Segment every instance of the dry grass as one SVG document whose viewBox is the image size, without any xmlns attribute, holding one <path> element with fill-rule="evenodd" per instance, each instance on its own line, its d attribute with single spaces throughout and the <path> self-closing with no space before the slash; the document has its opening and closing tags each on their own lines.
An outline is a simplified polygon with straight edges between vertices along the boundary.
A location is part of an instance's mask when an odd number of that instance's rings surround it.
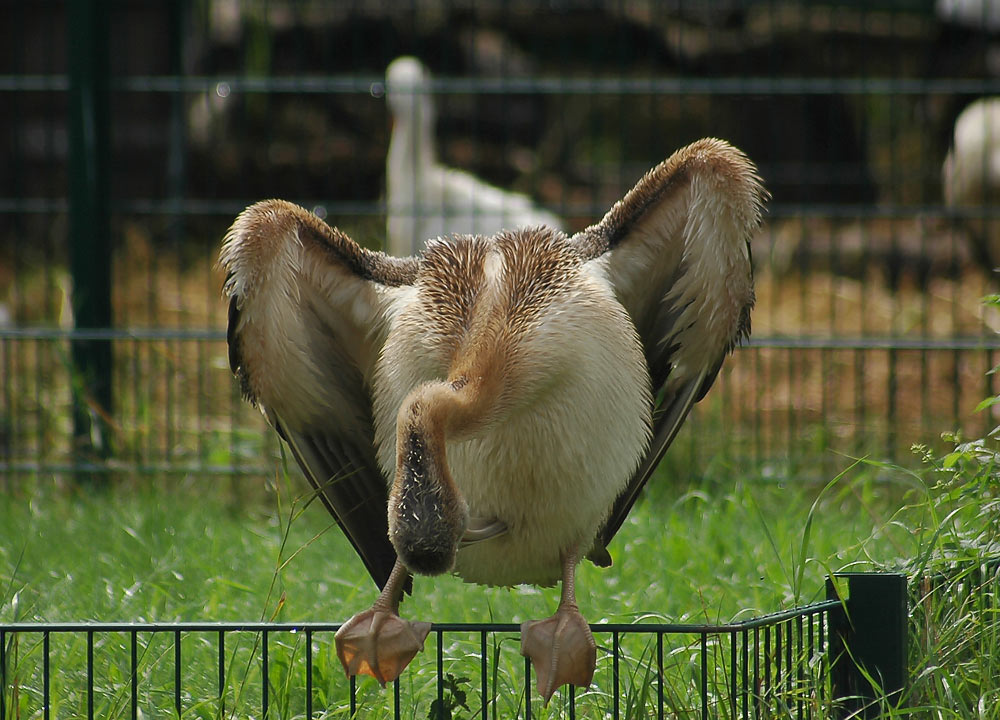
<svg viewBox="0 0 1000 720">
<path fill-rule="evenodd" d="M 972 412 L 979 400 L 994 391 L 987 373 L 996 363 L 996 353 L 986 349 L 895 349 L 854 347 L 854 339 L 896 337 L 906 340 L 991 337 L 1000 319 L 980 301 L 990 289 L 988 276 L 965 262 L 936 260 L 921 276 L 905 252 L 893 286 L 883 250 L 894 243 L 900 247 L 957 244 L 963 240 L 944 227 L 912 219 L 840 223 L 806 218 L 771 223 L 755 241 L 758 298 L 754 316 L 754 338 L 848 338 L 847 344 L 815 348 L 750 347 L 740 350 L 728 362 L 717 386 L 691 417 L 694 428 L 678 439 L 686 454 L 701 461 L 720 456 L 727 462 L 784 458 L 805 467 L 817 453 L 829 459 L 829 452 L 904 456 L 911 442 L 935 442 L 944 429 L 978 436 L 992 419 Z M 263 465 L 276 448 L 259 415 L 238 398 L 229 370 L 223 331 L 227 317 L 215 258 L 226 220 L 197 232 L 208 239 L 201 250 L 166 251 L 143 221 L 122 224 L 123 241 L 114 260 L 114 312 L 122 327 L 170 330 L 174 336 L 114 339 L 115 447 L 123 467 L 196 468 Z M 0 446 L 8 450 L 7 462 L 58 464 L 72 462 L 71 383 L 68 340 L 7 339 L 0 344 L 0 362 L 8 379 Z M 49 267 L 17 278 L 8 297 L 23 325 L 66 322 L 66 271 Z M 203 337 L 176 337 L 177 331 L 210 331 Z M 38 317 L 38 308 L 46 308 L 51 317 Z"/>
</svg>

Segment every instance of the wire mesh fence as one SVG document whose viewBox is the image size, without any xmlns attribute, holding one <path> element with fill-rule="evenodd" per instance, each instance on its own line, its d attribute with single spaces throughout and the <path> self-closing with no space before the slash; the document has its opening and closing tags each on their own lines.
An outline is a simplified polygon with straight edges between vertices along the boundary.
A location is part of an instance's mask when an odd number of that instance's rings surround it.
<svg viewBox="0 0 1000 720">
<path fill-rule="evenodd" d="M 81 23 L 72 14 L 85 4 L 5 0 L 0 95 L 3 134 L 0 217 L 0 473 L 8 483 L 31 473 L 73 472 L 269 473 L 276 446 L 253 411 L 240 405 L 226 367 L 221 279 L 214 265 L 221 236 L 237 211 L 259 198 L 281 196 L 312 209 L 365 245 L 381 248 L 387 233 L 386 154 L 393 133 L 385 97 L 385 69 L 398 55 L 416 55 L 431 69 L 439 160 L 526 195 L 561 218 L 570 233 L 593 223 L 647 169 L 683 144 L 705 135 L 726 137 L 749 152 L 773 195 L 764 227 L 753 242 L 758 296 L 753 339 L 728 362 L 719 384 L 695 412 L 671 454 L 695 463 L 765 464 L 778 473 L 833 470 L 844 463 L 837 453 L 906 459 L 911 442 L 935 442 L 946 429 L 979 436 L 996 422 L 973 408 L 996 389 L 997 318 L 979 299 L 996 288 L 989 245 L 998 217 L 988 192 L 964 205 L 946 199 L 944 166 L 959 112 L 973 100 L 997 92 L 991 16 L 965 20 L 932 3 L 727 2 L 700 4 L 608 1 L 542 11 L 521 2 L 357 2 L 346 6 L 315 2 L 113 2 Z M 101 130 L 88 136 L 79 98 L 85 90 L 104 107 L 88 111 Z M 104 367 L 105 382 L 95 386 L 88 363 Z M 105 292 L 106 318 L 87 310 Z"/>
</svg>

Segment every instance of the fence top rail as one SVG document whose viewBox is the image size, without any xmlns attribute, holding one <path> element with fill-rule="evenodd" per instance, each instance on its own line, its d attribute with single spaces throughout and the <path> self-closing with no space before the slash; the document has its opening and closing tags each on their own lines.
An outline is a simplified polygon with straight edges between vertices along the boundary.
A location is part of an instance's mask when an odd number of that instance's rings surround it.
<svg viewBox="0 0 1000 720">
<path fill-rule="evenodd" d="M 938 203 L 876 204 L 808 202 L 800 203 L 774 201 L 765 210 L 766 220 L 827 219 L 842 222 L 859 222 L 871 220 L 925 220 L 938 218 L 993 219 L 1000 217 L 1000 205 L 994 204 L 966 207 L 951 207 Z M 180 196 L 165 198 L 111 198 L 112 213 L 174 217 L 189 216 L 218 216 L 230 220 L 260 197 L 205 199 Z M 388 211 L 383 200 L 335 200 L 313 197 L 289 197 L 288 199 L 314 211 L 324 217 L 337 218 L 345 216 L 380 217 Z M 62 196 L 34 196 L 30 197 L 0 197 L 0 214 L 55 214 L 69 212 L 69 199 Z M 564 201 L 553 206 L 564 216 L 589 217 L 596 221 L 608 210 L 605 205 L 579 201 Z M 633 163 L 637 178 L 647 166 L 642 163 Z"/>
<path fill-rule="evenodd" d="M 960 78 L 859 77 L 742 77 L 728 76 L 708 78 L 650 76 L 644 77 L 462 77 L 438 76 L 432 80 L 430 91 L 437 94 L 473 94 L 618 95 L 650 94 L 793 95 L 827 95 L 840 94 L 863 95 L 986 95 L 1000 93 L 1000 84 L 995 80 Z M 384 76 L 376 74 L 342 75 L 318 75 L 230 75 L 135 75 L 113 78 L 112 89 L 117 91 L 171 93 L 265 93 L 370 94 L 378 98 L 384 91 Z M 0 74 L 0 92 L 66 92 L 71 88 L 68 74 L 51 74 Z"/>
<path fill-rule="evenodd" d="M 1000 350 L 1000 334 L 992 333 L 979 336 L 931 337 L 913 337 L 896 335 L 844 337 L 774 336 L 751 337 L 744 347 L 771 349 L 852 350 Z M 218 342 L 226 340 L 226 331 L 213 328 L 179 328 L 159 327 L 137 328 L 68 328 L 32 326 L 0 328 L 0 340 L 134 340 L 138 341 L 165 340 Z"/>
<path fill-rule="evenodd" d="M 241 632 L 336 632 L 342 624 L 323 622 L 235 622 L 24 622 L 0 623 L 0 633 L 98 633 Z M 651 623 L 591 623 L 591 631 L 599 633 L 672 634 L 711 635 L 739 632 L 774 624 L 802 616 L 809 616 L 827 612 L 840 604 L 840 600 L 827 600 L 804 606 L 767 614 L 742 621 L 719 624 Z M 464 623 L 432 623 L 431 632 L 520 632 L 520 623 Z"/>
</svg>

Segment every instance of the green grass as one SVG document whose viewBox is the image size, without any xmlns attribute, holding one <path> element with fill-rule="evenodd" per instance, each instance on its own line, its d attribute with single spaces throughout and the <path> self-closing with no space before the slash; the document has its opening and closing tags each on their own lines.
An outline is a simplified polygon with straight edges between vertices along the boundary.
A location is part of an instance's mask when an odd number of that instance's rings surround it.
<svg viewBox="0 0 1000 720">
<path fill-rule="evenodd" d="M 72 621 L 161 620 L 169 621 L 270 619 L 278 597 L 285 596 L 279 619 L 323 621 L 341 620 L 372 599 L 374 587 L 349 545 L 319 503 L 304 508 L 308 489 L 297 477 L 272 484 L 271 503 L 233 504 L 229 492 L 194 480 L 171 486 L 156 481 L 106 493 L 47 491 L 44 486 L 6 499 L 0 510 L 0 578 L 4 599 L 0 620 Z M 882 527 L 907 488 L 861 472 L 827 488 L 749 480 L 708 480 L 685 486 L 660 476 L 612 544 L 614 567 L 604 570 L 583 562 L 580 569 L 581 604 L 592 621 L 629 621 L 648 614 L 672 620 L 711 621 L 739 618 L 815 599 L 827 571 L 888 559 L 906 550 L 900 535 Z M 483 588 L 449 577 L 416 579 L 414 596 L 404 601 L 407 614 L 449 622 L 497 620 L 515 622 L 550 613 L 558 599 L 557 588 Z M 17 594 L 16 615 L 10 601 Z"/>
<path fill-rule="evenodd" d="M 107 492 L 70 491 L 43 483 L 4 498 L 0 511 L 0 622 L 133 621 L 341 621 L 372 603 L 376 591 L 352 549 L 318 503 L 308 505 L 305 482 L 278 469 L 268 487 L 219 484 L 217 480 L 131 481 Z M 743 619 L 821 599 L 824 576 L 833 571 L 896 567 L 918 577 L 946 553 L 966 556 L 997 539 L 996 522 L 983 524 L 985 498 L 971 489 L 982 469 L 969 454 L 933 463 L 923 473 L 843 459 L 844 472 L 826 485 L 785 483 L 740 475 L 736 468 L 714 467 L 711 476 L 680 482 L 683 470 L 667 461 L 611 547 L 615 566 L 604 570 L 583 562 L 578 578 L 580 608 L 591 622 L 720 622 Z M 997 699 L 997 619 L 967 603 L 962 605 L 934 596 L 921 605 L 910 662 L 917 677 L 897 715 L 923 715 L 912 708 L 974 707 L 984 698 Z M 444 577 L 419 578 L 401 610 L 405 617 L 443 622 L 516 622 L 549 616 L 558 602 L 558 588 L 482 588 Z M 297 717 L 303 713 L 295 668 L 302 664 L 303 638 L 277 635 L 271 648 L 272 717 Z M 213 636 L 193 633 L 184 643 L 185 667 L 201 667 L 200 678 L 185 687 L 185 717 L 223 717 L 215 698 Z M 623 717 L 644 717 L 653 699 L 649 639 L 633 634 L 622 643 Z M 454 717 L 472 717 L 478 707 L 478 640 L 458 638 L 444 648 Z M 524 699 L 517 637 L 490 638 L 497 717 L 515 716 Z M 229 647 L 230 710 L 253 707 L 260 695 L 259 638 L 243 636 Z M 97 688 L 102 717 L 128 717 L 124 635 L 104 639 L 97 653 L 106 685 Z M 151 636 L 143 641 L 143 681 L 150 708 L 172 708 L 171 639 Z M 696 709 L 696 652 L 685 640 L 668 648 L 668 706 L 683 716 Z M 314 660 L 317 705 L 330 717 L 346 715 L 342 675 L 328 636 Z M 403 695 L 427 698 L 410 716 L 424 718 L 434 697 L 436 642 L 433 638 L 402 680 Z M 24 678 L 18 697 L 26 712 L 37 706 L 39 649 L 23 635 L 7 654 L 22 663 Z M 594 689 L 577 697 L 578 717 L 608 711 L 611 663 L 602 652 Z M 81 669 L 54 674 L 62 709 L 71 714 L 83 708 Z M 388 714 L 393 694 L 362 680 L 359 700 L 369 717 Z M 54 638 L 55 658 L 83 657 L 82 638 Z M 564 693 L 546 710 L 532 706 L 536 717 L 566 711 Z M 956 688 L 941 663 L 959 668 L 966 679 Z M 463 708 L 463 692 L 474 696 Z"/>
</svg>

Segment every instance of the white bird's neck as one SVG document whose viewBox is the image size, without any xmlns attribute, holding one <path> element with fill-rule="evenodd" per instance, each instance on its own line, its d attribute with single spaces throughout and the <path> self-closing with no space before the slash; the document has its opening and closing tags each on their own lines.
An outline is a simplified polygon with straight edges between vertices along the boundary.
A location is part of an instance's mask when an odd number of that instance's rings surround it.
<svg viewBox="0 0 1000 720">
<path fill-rule="evenodd" d="M 389 183 L 399 182 L 401 178 L 414 178 L 419 180 L 435 162 L 434 133 L 434 118 L 429 97 L 422 92 L 413 93 L 409 112 L 400 113 L 394 117 L 394 122 L 388 155 L 388 161 L 392 169 L 399 172 L 388 172 Z M 411 192 L 405 187 L 391 187 L 389 192 L 398 191 L 405 197 Z"/>
</svg>

